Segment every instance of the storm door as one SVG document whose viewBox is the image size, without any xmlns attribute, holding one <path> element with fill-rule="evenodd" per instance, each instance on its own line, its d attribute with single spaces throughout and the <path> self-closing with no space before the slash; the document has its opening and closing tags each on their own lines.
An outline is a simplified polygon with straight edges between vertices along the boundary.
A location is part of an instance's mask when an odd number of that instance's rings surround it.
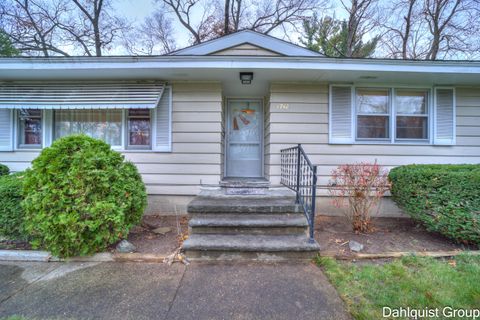
<svg viewBox="0 0 480 320">
<path fill-rule="evenodd" d="M 263 144 L 263 106 L 261 100 L 250 100 L 232 99 L 227 102 L 226 133 L 226 177 L 263 177 L 263 160 L 262 162 L 263 154 L 262 150 Z"/>
</svg>

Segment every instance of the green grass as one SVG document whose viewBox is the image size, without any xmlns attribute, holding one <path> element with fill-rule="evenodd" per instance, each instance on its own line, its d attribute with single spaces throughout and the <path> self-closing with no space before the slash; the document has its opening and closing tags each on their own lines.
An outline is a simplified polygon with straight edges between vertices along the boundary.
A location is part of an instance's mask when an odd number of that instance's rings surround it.
<svg viewBox="0 0 480 320">
<path fill-rule="evenodd" d="M 461 255 L 453 260 L 436 260 L 432 258 L 407 257 L 383 264 L 364 264 L 342 263 L 330 258 L 317 258 L 317 263 L 323 270 L 346 303 L 349 310 L 355 319 L 382 319 L 382 307 L 387 306 L 391 308 L 399 307 L 415 309 L 436 308 L 442 309 L 448 306 L 455 308 L 470 309 L 480 309 L 480 256 Z"/>
</svg>

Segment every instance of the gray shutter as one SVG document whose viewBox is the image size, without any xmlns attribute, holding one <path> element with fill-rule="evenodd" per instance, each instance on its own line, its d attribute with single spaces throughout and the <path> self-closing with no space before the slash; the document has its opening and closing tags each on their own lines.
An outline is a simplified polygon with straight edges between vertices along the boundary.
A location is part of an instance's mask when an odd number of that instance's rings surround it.
<svg viewBox="0 0 480 320">
<path fill-rule="evenodd" d="M 451 145 L 455 144 L 455 100 L 454 89 L 450 88 L 435 88 L 435 106 L 434 129 L 434 144 L 445 145 Z"/>
<path fill-rule="evenodd" d="M 13 149 L 13 118 L 12 120 L 13 114 L 13 110 L 9 109 L 0 109 L 0 151 L 12 151 Z"/>
<path fill-rule="evenodd" d="M 353 143 L 354 139 L 352 103 L 352 86 L 331 86 L 330 93 L 330 106 L 329 113 L 330 111 L 329 124 L 329 142 L 331 143 L 348 144 Z"/>
<path fill-rule="evenodd" d="M 154 123 L 154 129 L 153 150 L 160 151 L 171 151 L 171 98 L 172 96 L 171 91 L 171 87 L 165 87 L 163 94 L 155 110 Z"/>
</svg>

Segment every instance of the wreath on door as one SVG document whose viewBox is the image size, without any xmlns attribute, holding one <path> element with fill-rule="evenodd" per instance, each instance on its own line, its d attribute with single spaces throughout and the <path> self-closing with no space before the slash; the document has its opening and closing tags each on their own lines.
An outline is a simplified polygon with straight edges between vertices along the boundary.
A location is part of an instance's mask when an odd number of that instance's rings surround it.
<svg viewBox="0 0 480 320">
<path fill-rule="evenodd" d="M 237 114 L 237 111 L 233 119 L 233 130 L 239 130 L 240 128 L 240 123 L 244 126 L 248 126 L 255 118 L 255 110 L 249 108 L 248 104 L 247 107 L 241 110 Z"/>
</svg>

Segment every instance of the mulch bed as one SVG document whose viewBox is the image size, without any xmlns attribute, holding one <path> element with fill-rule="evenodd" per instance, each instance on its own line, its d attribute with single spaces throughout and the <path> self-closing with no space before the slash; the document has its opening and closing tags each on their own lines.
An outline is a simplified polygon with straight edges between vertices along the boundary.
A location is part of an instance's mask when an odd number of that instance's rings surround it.
<svg viewBox="0 0 480 320">
<path fill-rule="evenodd" d="M 374 224 L 375 228 L 374 232 L 366 234 L 358 234 L 353 232 L 350 224 L 347 218 L 343 217 L 317 216 L 315 223 L 315 237 L 321 248 L 321 253 L 330 255 L 345 256 L 356 254 L 350 250 L 348 242 L 352 240 L 356 241 L 364 245 L 363 253 L 407 252 L 446 251 L 470 249 L 477 249 L 456 243 L 438 234 L 429 232 L 410 218 L 378 218 L 374 219 Z"/>
<path fill-rule="evenodd" d="M 170 216 L 148 215 L 143 217 L 142 223 L 131 230 L 127 240 L 133 244 L 136 248 L 138 253 L 144 253 L 164 255 L 170 254 L 182 244 L 188 232 L 188 216 Z M 171 230 L 163 234 L 153 232 L 158 228 L 168 228 Z"/>
<path fill-rule="evenodd" d="M 30 250 L 32 249 L 30 244 L 26 241 L 14 240 L 0 239 L 0 250 Z"/>
<path fill-rule="evenodd" d="M 140 225 L 132 228 L 127 240 L 136 246 L 136 252 L 163 255 L 169 255 L 180 246 L 188 232 L 188 218 L 185 216 L 173 216 L 145 215 Z M 32 249 L 29 243 L 24 241 L 0 239 L 0 250 L 30 250 Z M 168 228 L 163 230 L 164 233 L 155 233 L 154 230 L 161 227 Z M 109 246 L 108 251 L 114 252 L 116 244 Z"/>
<path fill-rule="evenodd" d="M 376 254 L 390 252 L 428 252 L 462 250 L 468 249 L 473 250 L 477 248 L 458 244 L 438 234 L 429 232 L 409 218 L 374 218 L 375 231 L 367 234 L 358 234 L 352 231 L 348 220 L 344 217 L 316 216 L 315 237 L 321 248 L 322 254 L 347 257 L 356 255 L 349 248 L 348 241 L 353 240 L 363 244 L 364 248 L 360 253 L 371 253 Z M 142 219 L 142 223 L 131 230 L 127 240 L 136 246 L 136 252 L 161 255 L 168 255 L 178 248 L 188 235 L 188 216 L 173 216 L 147 215 Z M 19 241 L 0 240 L 0 249 L 8 249 L 27 250 L 32 249 L 28 243 Z M 156 228 L 163 228 L 163 234 L 155 232 Z M 111 245 L 108 250 L 113 252 L 116 245 Z"/>
</svg>

